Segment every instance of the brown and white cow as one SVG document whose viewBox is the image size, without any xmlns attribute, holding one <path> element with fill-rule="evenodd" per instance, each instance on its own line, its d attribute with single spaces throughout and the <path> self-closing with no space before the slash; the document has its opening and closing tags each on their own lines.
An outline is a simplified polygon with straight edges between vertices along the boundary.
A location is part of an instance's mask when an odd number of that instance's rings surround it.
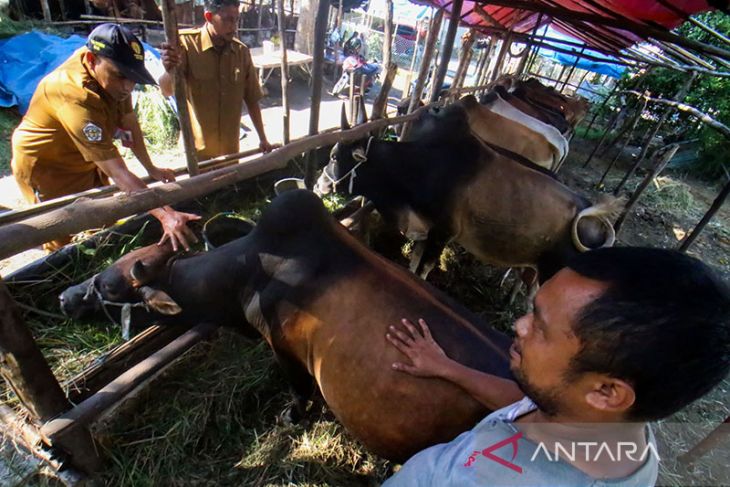
<svg viewBox="0 0 730 487">
<path fill-rule="evenodd" d="M 532 162 L 547 169 L 558 167 L 564 156 L 565 148 L 561 141 L 551 141 L 546 134 L 537 127 L 532 126 L 501 114 L 493 108 L 499 101 L 496 94 L 492 93 L 484 99 L 484 103 L 478 103 L 475 97 L 470 95 L 464 97 L 458 102 L 465 108 L 469 122 L 469 127 L 475 136 L 492 146 L 497 146 L 519 155 Z M 552 126 L 554 139 L 560 135 Z M 522 118 L 530 118 L 525 113 Z"/>
<path fill-rule="evenodd" d="M 153 312 L 160 312 L 176 323 L 214 322 L 257 331 L 270 345 L 277 360 L 294 389 L 302 406 L 318 384 L 325 402 L 343 426 L 369 450 L 382 457 L 401 462 L 425 447 L 449 440 L 471 427 L 489 412 L 458 386 L 443 380 L 418 378 L 393 370 L 391 364 L 404 358 L 384 339 L 389 326 L 406 317 L 427 319 L 433 335 L 449 356 L 466 365 L 502 377 L 510 377 L 508 351 L 511 339 L 490 327 L 436 289 L 366 248 L 329 214 L 314 193 L 298 189 L 278 196 L 263 214 L 258 224 L 248 235 L 203 254 L 176 257 L 169 246 L 152 245 L 129 253 L 91 280 L 66 290 L 61 297 L 64 310 L 72 315 L 99 306 L 99 299 L 114 302 L 146 303 Z"/>
</svg>

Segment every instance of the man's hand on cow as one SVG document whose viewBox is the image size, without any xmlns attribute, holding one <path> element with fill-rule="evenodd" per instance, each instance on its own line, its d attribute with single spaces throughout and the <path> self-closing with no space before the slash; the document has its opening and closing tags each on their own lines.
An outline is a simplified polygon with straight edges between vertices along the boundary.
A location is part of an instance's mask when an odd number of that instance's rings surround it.
<svg viewBox="0 0 730 487">
<path fill-rule="evenodd" d="M 170 209 L 165 209 L 158 217 L 162 225 L 163 231 L 163 236 L 157 245 L 161 245 L 169 239 L 174 251 L 177 251 L 180 245 L 186 250 L 190 250 L 190 244 L 199 241 L 192 230 L 186 224 L 191 221 L 199 220 L 201 217 L 198 215 L 180 212 Z"/>
<path fill-rule="evenodd" d="M 267 153 L 272 151 L 274 149 L 272 145 L 265 139 L 264 139 L 260 141 L 260 143 L 259 147 L 263 153 Z"/>
<path fill-rule="evenodd" d="M 410 364 L 395 361 L 392 365 L 393 369 L 422 377 L 433 377 L 440 376 L 446 366 L 451 360 L 433 338 L 425 320 L 419 318 L 418 323 L 420 330 L 407 319 L 401 319 L 404 330 L 398 327 L 391 325 L 385 337 L 389 342 L 410 359 Z"/>
<path fill-rule="evenodd" d="M 160 49 L 161 53 L 161 57 L 163 66 L 167 72 L 172 72 L 180 63 L 180 56 L 176 48 L 170 44 L 165 42 L 161 44 Z"/>
<path fill-rule="evenodd" d="M 176 180 L 175 174 L 173 170 L 168 168 L 160 168 L 154 167 L 148 170 L 149 176 L 158 181 L 166 183 L 171 182 Z"/>
</svg>

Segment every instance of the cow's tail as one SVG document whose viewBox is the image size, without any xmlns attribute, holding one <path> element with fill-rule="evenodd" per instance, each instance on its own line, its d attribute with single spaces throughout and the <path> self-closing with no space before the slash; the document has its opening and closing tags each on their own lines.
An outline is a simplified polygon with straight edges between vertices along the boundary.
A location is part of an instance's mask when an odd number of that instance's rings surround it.
<svg viewBox="0 0 730 487">
<path fill-rule="evenodd" d="M 618 216 L 624 206 L 625 198 L 618 198 L 608 195 L 604 195 L 597 203 L 580 211 L 573 220 L 572 227 L 572 239 L 574 245 L 581 253 L 592 249 L 581 242 L 578 229 L 580 221 L 584 218 L 596 218 L 606 229 L 606 239 L 600 247 L 611 247 L 615 243 L 616 237 L 615 231 L 611 221 Z"/>
</svg>

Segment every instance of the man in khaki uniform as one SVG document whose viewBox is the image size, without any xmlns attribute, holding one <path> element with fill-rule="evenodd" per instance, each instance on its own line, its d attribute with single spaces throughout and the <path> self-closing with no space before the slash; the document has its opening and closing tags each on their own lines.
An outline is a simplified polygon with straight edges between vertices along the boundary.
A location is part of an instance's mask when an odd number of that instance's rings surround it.
<svg viewBox="0 0 730 487">
<path fill-rule="evenodd" d="M 191 124 L 199 159 L 206 159 L 239 152 L 239 132 L 242 107 L 244 100 L 259 138 L 261 149 L 265 152 L 271 151 L 271 146 L 267 140 L 263 124 L 259 102 L 262 95 L 249 50 L 237 37 L 239 10 L 238 0 L 207 0 L 205 8 L 205 24 L 200 28 L 181 30 L 179 36 L 179 50 L 168 44 L 162 44 L 162 60 L 167 72 L 159 80 L 161 90 L 165 96 L 173 95 L 173 78 L 170 73 L 180 73 L 186 78 L 186 97 L 191 116 Z"/>
<path fill-rule="evenodd" d="M 144 67 L 144 52 L 142 44 L 128 29 L 115 24 L 103 24 L 91 31 L 86 46 L 77 50 L 61 65 L 42 80 L 34 93 L 27 113 L 12 137 L 12 171 L 26 200 L 35 203 L 108 184 L 110 176 L 121 189 L 128 192 L 146 188 L 144 182 L 128 170 L 113 142 L 113 138 L 121 138 L 124 145 L 130 147 L 152 178 L 167 182 L 175 180 L 173 171 L 155 167 L 147 152 L 137 118 L 132 109 L 130 94 L 136 83 L 154 84 L 154 80 Z M 198 219 L 196 215 L 177 212 L 168 206 L 150 211 L 161 222 L 164 234 L 162 241 L 169 239 L 176 250 L 179 243 L 186 248 L 197 239 L 186 226 L 187 221 Z M 70 237 L 45 244 L 47 249 L 54 250 L 70 241 Z"/>
</svg>

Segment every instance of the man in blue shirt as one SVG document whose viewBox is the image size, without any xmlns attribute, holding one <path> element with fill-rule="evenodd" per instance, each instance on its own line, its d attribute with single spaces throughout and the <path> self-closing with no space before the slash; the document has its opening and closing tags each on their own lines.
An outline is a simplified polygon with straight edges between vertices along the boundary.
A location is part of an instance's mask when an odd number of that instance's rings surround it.
<svg viewBox="0 0 730 487">
<path fill-rule="evenodd" d="M 613 248 L 584 252 L 545 284 L 535 298 L 534 311 L 515 321 L 516 338 L 510 350 L 510 365 L 517 383 L 470 369 L 448 358 L 432 337 L 423 319 L 416 325 L 404 319 L 401 327 L 392 326 L 386 338 L 405 355 L 404 361 L 392 364 L 394 369 L 417 376 L 442 378 L 458 385 L 495 412 L 449 443 L 433 446 L 413 456 L 384 486 L 601 486 L 650 486 L 656 482 L 659 457 L 648 422 L 668 416 L 705 394 L 726 376 L 730 367 L 730 291 L 710 270 L 698 260 L 674 251 L 639 248 Z"/>
</svg>

